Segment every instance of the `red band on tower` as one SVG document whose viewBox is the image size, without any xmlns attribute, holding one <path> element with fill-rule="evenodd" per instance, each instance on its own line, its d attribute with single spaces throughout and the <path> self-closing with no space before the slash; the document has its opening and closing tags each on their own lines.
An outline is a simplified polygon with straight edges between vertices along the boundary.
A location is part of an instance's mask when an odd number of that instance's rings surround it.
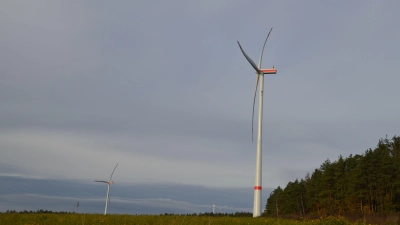
<svg viewBox="0 0 400 225">
<path fill-rule="evenodd" d="M 262 187 L 260 186 L 256 186 L 255 185 L 254 190 L 262 190 Z"/>
</svg>

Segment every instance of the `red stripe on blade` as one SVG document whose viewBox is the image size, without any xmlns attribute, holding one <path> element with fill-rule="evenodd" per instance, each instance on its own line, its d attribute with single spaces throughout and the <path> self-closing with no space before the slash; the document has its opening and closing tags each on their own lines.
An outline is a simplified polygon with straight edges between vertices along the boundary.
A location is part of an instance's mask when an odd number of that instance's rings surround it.
<svg viewBox="0 0 400 225">
<path fill-rule="evenodd" d="M 255 185 L 254 190 L 262 190 L 262 187 L 260 186 L 256 186 Z"/>
</svg>

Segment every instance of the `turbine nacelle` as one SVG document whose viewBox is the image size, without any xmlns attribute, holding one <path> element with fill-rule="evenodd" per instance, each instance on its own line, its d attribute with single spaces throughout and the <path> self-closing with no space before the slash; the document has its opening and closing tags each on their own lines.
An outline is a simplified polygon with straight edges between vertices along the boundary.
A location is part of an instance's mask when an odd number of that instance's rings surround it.
<svg viewBox="0 0 400 225">
<path fill-rule="evenodd" d="M 270 68 L 266 69 L 260 69 L 260 72 L 264 74 L 276 74 L 277 72 L 278 71 L 274 68 Z"/>
</svg>

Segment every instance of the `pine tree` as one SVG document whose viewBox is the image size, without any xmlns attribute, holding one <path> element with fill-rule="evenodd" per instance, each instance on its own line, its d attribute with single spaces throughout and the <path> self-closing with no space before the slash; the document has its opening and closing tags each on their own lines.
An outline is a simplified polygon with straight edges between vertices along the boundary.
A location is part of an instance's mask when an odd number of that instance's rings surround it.
<svg viewBox="0 0 400 225">
<path fill-rule="evenodd" d="M 334 215 L 346 213 L 364 213 L 362 214 L 396 212 L 400 212 L 400 137 L 395 136 L 391 139 L 380 139 L 375 149 L 368 149 L 361 155 L 351 155 L 347 158 L 344 158 L 340 155 L 336 161 L 332 162 L 328 159 L 318 168 L 311 175 L 307 173 L 304 180 L 289 182 L 283 190 L 279 187 L 273 191 L 268 199 L 265 212 L 269 215 L 277 216 L 280 214 L 293 214 L 304 215 L 308 213 L 314 213 L 323 215 L 332 214 Z"/>
</svg>

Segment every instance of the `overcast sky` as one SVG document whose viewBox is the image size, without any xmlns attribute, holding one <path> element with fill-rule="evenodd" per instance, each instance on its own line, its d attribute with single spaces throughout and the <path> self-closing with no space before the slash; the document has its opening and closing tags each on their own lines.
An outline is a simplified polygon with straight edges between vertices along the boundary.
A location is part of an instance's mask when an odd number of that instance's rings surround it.
<svg viewBox="0 0 400 225">
<path fill-rule="evenodd" d="M 107 188 L 92 180 L 107 180 L 115 165 L 120 163 L 113 177 L 112 194 L 127 208 L 135 202 L 137 210 L 113 209 L 115 213 L 157 213 L 166 211 L 180 213 L 211 210 L 212 203 L 225 207 L 227 211 L 252 210 L 256 147 L 251 138 L 251 117 L 255 80 L 254 71 L 241 53 L 236 41 L 240 41 L 247 54 L 257 62 L 265 36 L 274 27 L 266 46 L 262 66 L 277 68 L 278 74 L 265 76 L 263 136 L 263 199 L 264 203 L 271 190 L 310 173 L 328 158 L 333 162 L 340 155 L 360 154 L 377 145 L 379 139 L 399 135 L 400 110 L 398 86 L 400 82 L 400 1 L 362 1 L 242 1 L 220 0 L 188 1 L 181 0 L 161 1 L 0 1 L 0 176 L 9 183 L 0 187 L 0 212 L 8 209 L 27 210 L 47 209 L 70 210 L 76 200 L 103 201 Z M 49 198 L 70 198 L 71 202 L 61 207 L 59 201 L 49 202 Z M 98 208 L 85 211 L 100 213 L 105 203 L 99 202 Z M 158 203 L 153 199 L 166 199 L 170 202 Z M 72 183 L 74 191 L 61 184 Z"/>
</svg>

